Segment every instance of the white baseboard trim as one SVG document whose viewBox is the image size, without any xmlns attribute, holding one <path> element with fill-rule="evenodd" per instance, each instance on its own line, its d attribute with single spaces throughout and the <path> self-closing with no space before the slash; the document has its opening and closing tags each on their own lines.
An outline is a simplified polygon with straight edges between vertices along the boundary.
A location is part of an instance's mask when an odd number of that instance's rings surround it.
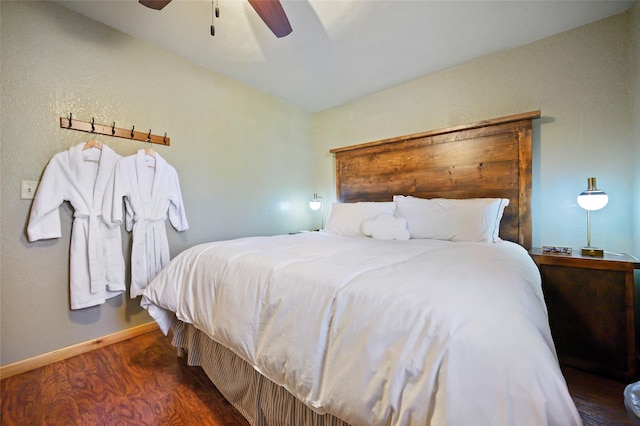
<svg viewBox="0 0 640 426">
<path fill-rule="evenodd" d="M 39 368 L 50 364 L 59 361 L 75 356 L 141 335 L 159 329 L 158 324 L 153 322 L 145 324 L 124 330 L 102 337 L 94 339 L 30 358 L 9 364 L 0 366 L 0 379 L 2 379 Z"/>
</svg>

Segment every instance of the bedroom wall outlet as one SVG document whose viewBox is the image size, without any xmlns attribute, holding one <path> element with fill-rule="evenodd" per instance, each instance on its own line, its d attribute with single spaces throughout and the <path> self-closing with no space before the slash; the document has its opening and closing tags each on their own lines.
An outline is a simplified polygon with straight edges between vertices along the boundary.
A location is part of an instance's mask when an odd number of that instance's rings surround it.
<svg viewBox="0 0 640 426">
<path fill-rule="evenodd" d="M 29 199 L 33 199 L 39 182 L 38 181 L 22 180 L 21 183 L 21 193 L 20 198 L 25 200 Z"/>
</svg>

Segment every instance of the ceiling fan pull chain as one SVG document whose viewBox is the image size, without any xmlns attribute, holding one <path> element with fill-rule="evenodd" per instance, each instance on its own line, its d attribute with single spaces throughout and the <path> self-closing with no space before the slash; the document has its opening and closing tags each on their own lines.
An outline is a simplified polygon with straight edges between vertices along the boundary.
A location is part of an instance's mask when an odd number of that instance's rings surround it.
<svg viewBox="0 0 640 426">
<path fill-rule="evenodd" d="M 214 12 L 213 4 L 213 0 L 211 0 L 211 36 L 217 35 L 216 34 L 216 29 L 213 25 L 213 10 Z M 217 10 L 217 6 L 216 9 Z M 215 12 L 217 13 L 219 12 Z"/>
</svg>

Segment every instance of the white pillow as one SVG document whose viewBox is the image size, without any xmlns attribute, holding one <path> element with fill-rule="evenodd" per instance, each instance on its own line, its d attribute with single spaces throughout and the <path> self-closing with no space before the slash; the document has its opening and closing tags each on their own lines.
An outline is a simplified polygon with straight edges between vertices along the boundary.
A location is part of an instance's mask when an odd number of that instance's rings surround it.
<svg viewBox="0 0 640 426">
<path fill-rule="evenodd" d="M 370 236 L 375 239 L 388 240 L 410 240 L 410 234 L 408 228 L 407 219 L 384 213 L 379 215 L 374 219 L 369 219 L 362 222 L 362 231 L 366 236 Z"/>
<path fill-rule="evenodd" d="M 356 203 L 333 203 L 330 210 L 325 227 L 325 231 L 330 233 L 347 236 L 364 236 L 360 225 L 367 219 L 372 219 L 381 214 L 385 213 L 395 215 L 396 204 L 393 202 L 358 202 Z"/>
<path fill-rule="evenodd" d="M 478 242 L 496 242 L 500 241 L 498 234 L 501 219 L 505 208 L 509 203 L 509 199 L 493 198 L 453 199 L 423 199 L 414 197 L 394 196 L 397 207 L 396 215 L 407 219 L 411 238 L 424 238 L 455 241 Z"/>
</svg>

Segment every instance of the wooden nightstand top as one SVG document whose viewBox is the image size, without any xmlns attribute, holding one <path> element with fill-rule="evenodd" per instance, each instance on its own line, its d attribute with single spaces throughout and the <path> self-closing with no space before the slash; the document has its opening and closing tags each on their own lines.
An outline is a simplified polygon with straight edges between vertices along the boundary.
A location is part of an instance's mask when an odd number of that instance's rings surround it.
<svg viewBox="0 0 640 426">
<path fill-rule="evenodd" d="M 541 248 L 532 248 L 529 252 L 537 263 L 556 264 L 575 264 L 576 266 L 582 263 L 595 262 L 601 262 L 612 265 L 619 263 L 627 265 L 634 269 L 640 269 L 640 260 L 627 254 L 621 253 L 617 253 L 605 252 L 604 257 L 593 257 L 581 255 L 579 250 L 574 250 L 572 256 L 564 255 L 558 255 L 543 253 Z"/>
</svg>

